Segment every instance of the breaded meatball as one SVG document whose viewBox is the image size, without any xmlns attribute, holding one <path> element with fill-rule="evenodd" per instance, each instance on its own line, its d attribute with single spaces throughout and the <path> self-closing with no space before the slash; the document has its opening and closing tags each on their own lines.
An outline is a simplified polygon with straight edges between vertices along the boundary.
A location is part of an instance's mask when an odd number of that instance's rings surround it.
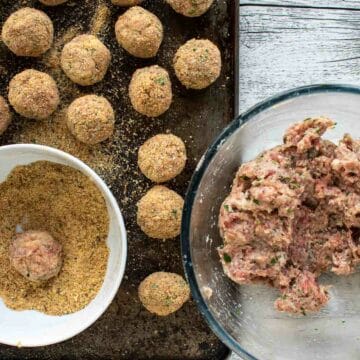
<svg viewBox="0 0 360 360">
<path fill-rule="evenodd" d="M 86 95 L 75 100 L 71 103 L 67 111 L 67 125 L 72 134 L 80 141 L 87 144 L 92 145 L 99 143 L 109 138 L 113 134 L 115 121 L 115 115 L 112 107 L 108 100 L 103 97 L 95 95 Z"/>
<path fill-rule="evenodd" d="M 134 6 L 129 9 L 122 15 L 118 19 L 115 26 L 115 32 L 118 43 L 128 52 L 135 57 L 144 58 L 151 58 L 156 56 L 163 39 L 163 27 L 159 19 L 154 14 L 139 6 Z"/>
<path fill-rule="evenodd" d="M 115 5 L 121 6 L 123 7 L 127 7 L 137 5 L 141 3 L 143 1 L 141 0 L 111 0 L 111 2 Z"/>
<path fill-rule="evenodd" d="M 9 252 L 10 262 L 13 267 L 22 275 L 30 281 L 44 281 L 56 276 L 57 276 L 61 268 L 62 262 L 62 246 L 48 233 L 44 231 L 28 231 L 17 235 L 10 246 Z"/>
<path fill-rule="evenodd" d="M 13 13 L 5 22 L 2 29 L 2 39 L 6 46 L 14 53 L 19 56 L 38 57 L 47 51 L 51 46 L 53 42 L 53 37 L 54 31 L 52 22 L 48 16 L 43 12 L 33 8 L 25 7 Z"/>
<path fill-rule="evenodd" d="M 152 238 L 161 239 L 169 239 L 180 235 L 181 219 L 184 202 L 180 195 L 164 186 L 158 185 L 148 191 L 140 200 L 137 205 L 138 209 L 137 214 L 137 223 L 145 234 Z"/>
<path fill-rule="evenodd" d="M 95 36 L 86 34 L 84 35 L 80 35 L 76 37 L 64 46 L 61 55 L 61 66 L 66 75 L 74 82 L 80 85 L 85 86 L 92 85 L 102 80 L 106 74 L 111 58 L 110 52 L 104 44 Z"/>
<path fill-rule="evenodd" d="M 129 95 L 133 108 L 140 113 L 149 117 L 155 117 L 159 116 L 168 110 L 172 101 L 172 90 L 170 78 L 168 72 L 159 66 L 155 65 L 146 67 L 136 70 L 133 75 L 129 87 Z"/>
<path fill-rule="evenodd" d="M 204 14 L 211 6 L 214 0 L 166 0 L 167 3 L 172 7 L 174 11 L 188 17 L 198 17 Z"/>
<path fill-rule="evenodd" d="M 69 0 L 38 0 L 45 5 L 50 6 L 54 6 L 62 4 L 68 1 Z"/>
<path fill-rule="evenodd" d="M 28 69 L 14 76 L 10 82 L 8 97 L 10 103 L 17 113 L 27 118 L 40 120 L 48 118 L 56 109 L 60 100 L 57 86 L 53 78 L 47 74 L 33 69 Z"/>
<path fill-rule="evenodd" d="M 1 95 L 0 97 L 0 135 L 1 135 L 5 132 L 9 125 L 11 121 L 11 114 L 7 103 L 3 97 Z"/>
<path fill-rule="evenodd" d="M 138 157 L 138 165 L 143 174 L 151 180 L 158 183 L 166 182 L 172 179 L 182 172 L 186 163 L 186 149 L 183 141 L 177 136 L 170 134 L 159 134 L 149 139 L 139 148 Z"/>
<path fill-rule="evenodd" d="M 173 63 L 176 75 L 179 80 L 185 87 L 193 89 L 202 89 L 207 87 L 213 83 L 219 77 L 221 70 L 221 55 L 219 49 L 211 41 L 202 39 L 192 39 L 187 42 L 178 49 L 175 55 Z"/>
<path fill-rule="evenodd" d="M 150 312 L 160 316 L 166 316 L 179 310 L 185 302 L 189 300 L 190 292 L 189 286 L 182 276 L 174 273 L 166 272 L 155 272 L 145 278 L 141 283 L 138 290 L 139 298 L 144 307 Z"/>
</svg>

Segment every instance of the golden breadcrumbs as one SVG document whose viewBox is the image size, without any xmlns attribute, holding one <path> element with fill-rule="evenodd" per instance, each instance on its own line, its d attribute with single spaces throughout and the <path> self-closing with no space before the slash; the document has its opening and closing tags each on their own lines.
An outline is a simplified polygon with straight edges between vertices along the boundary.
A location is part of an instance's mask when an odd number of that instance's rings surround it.
<svg viewBox="0 0 360 360">
<path fill-rule="evenodd" d="M 100 1 L 96 9 L 92 19 L 91 21 L 90 32 L 91 34 L 96 36 L 103 32 L 106 28 L 107 30 L 110 21 L 110 17 L 111 13 L 109 8 L 108 8 L 106 4 L 101 1 Z"/>
<path fill-rule="evenodd" d="M 105 201 L 101 193 L 92 181 L 79 171 L 69 167 L 44 161 L 39 161 L 29 165 L 16 167 L 0 186 L 0 296 L 8 307 L 16 310 L 33 309 L 52 315 L 61 315 L 75 312 L 85 307 L 96 295 L 100 289 L 104 279 L 108 258 L 108 249 L 106 243 L 109 225 L 109 220 Z M 14 269 L 10 267 L 9 256 L 9 247 L 16 231 L 19 227 L 25 230 L 43 230 L 49 232 L 62 246 L 64 255 L 62 268 L 58 276 L 47 281 L 38 283 L 29 282 Z"/>
<path fill-rule="evenodd" d="M 77 157 L 86 163 L 102 175 L 115 167 L 111 154 L 106 154 L 101 145 L 89 146 L 78 141 L 69 131 L 66 124 L 66 109 L 62 109 L 55 114 L 50 119 L 36 123 L 30 122 L 24 124 L 22 132 L 15 137 L 15 141 L 19 143 L 31 143 L 42 144 L 60 149 Z"/>
</svg>

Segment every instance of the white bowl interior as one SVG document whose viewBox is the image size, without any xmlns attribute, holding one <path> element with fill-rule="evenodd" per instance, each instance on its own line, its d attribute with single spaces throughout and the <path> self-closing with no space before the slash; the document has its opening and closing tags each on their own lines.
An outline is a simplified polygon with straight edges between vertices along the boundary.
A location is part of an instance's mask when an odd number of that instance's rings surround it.
<svg viewBox="0 0 360 360">
<path fill-rule="evenodd" d="M 78 159 L 58 150 L 38 145 L 12 145 L 0 147 L 0 181 L 4 181 L 8 174 L 14 167 L 31 163 L 40 160 L 44 160 L 69 166 L 79 170 L 93 180 L 105 198 L 110 220 L 107 242 L 109 249 L 109 256 L 105 278 L 100 291 L 90 304 L 82 310 L 72 314 L 61 316 L 51 316 L 33 310 L 14 311 L 6 307 L 0 298 L 0 343 L 18 346 L 41 346 L 56 343 L 67 339 L 83 331 L 101 316 L 115 296 L 120 284 L 125 270 L 127 246 L 126 239 L 126 232 L 122 216 L 115 199 L 105 184 L 96 173 Z"/>
<path fill-rule="evenodd" d="M 360 272 L 346 277 L 326 275 L 321 278 L 320 282 L 334 285 L 330 290 L 331 300 L 327 306 L 318 313 L 297 317 L 277 312 L 273 307 L 273 302 L 277 296 L 276 291 L 266 286 L 238 286 L 224 275 L 216 249 L 222 242 L 220 238 L 217 223 L 220 204 L 228 193 L 235 173 L 241 163 L 251 160 L 262 151 L 281 143 L 284 132 L 289 125 L 308 117 L 324 115 L 332 118 L 338 123 L 335 129 L 327 131 L 326 138 L 337 142 L 347 131 L 355 138 L 360 138 L 360 93 L 324 92 L 302 95 L 280 103 L 260 112 L 221 143 L 200 181 L 191 212 L 190 227 L 190 239 L 191 259 L 197 285 L 200 290 L 202 300 L 212 315 L 212 319 L 204 312 L 210 323 L 214 323 L 221 328 L 218 333 L 222 339 L 240 353 L 243 349 L 254 357 L 245 357 L 266 360 L 300 360 L 305 359 L 318 360 L 322 359 L 333 360 L 343 359 L 356 360 L 360 359 Z M 208 296 L 210 287 L 213 296 Z"/>
</svg>

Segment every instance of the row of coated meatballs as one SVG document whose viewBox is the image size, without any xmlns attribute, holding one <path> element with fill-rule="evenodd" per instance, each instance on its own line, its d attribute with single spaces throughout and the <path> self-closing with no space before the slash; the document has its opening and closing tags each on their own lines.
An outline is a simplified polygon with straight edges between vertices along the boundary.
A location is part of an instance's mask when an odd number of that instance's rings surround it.
<svg viewBox="0 0 360 360">
<path fill-rule="evenodd" d="M 14 13 L 5 21 L 2 31 L 2 39 L 6 46 L 14 53 L 19 56 L 36 57 L 40 56 L 50 49 L 53 42 L 54 32 L 52 21 L 44 12 L 31 8 L 22 8 Z M 65 45 L 61 55 L 61 66 L 66 75 L 74 82 L 83 86 L 92 85 L 102 80 L 105 75 L 111 60 L 111 53 L 102 42 L 93 35 L 80 35 Z M 124 14 L 120 16 L 115 25 L 115 32 L 118 43 L 131 55 L 141 58 L 151 58 L 156 56 L 163 39 L 163 25 L 156 15 L 139 6 L 134 6 L 127 10 Z M 210 85 L 218 78 L 221 68 L 221 57 L 219 49 L 211 41 L 192 39 L 178 49 L 173 62 L 175 73 L 182 84 L 188 88 L 197 89 L 202 89 Z"/>
<path fill-rule="evenodd" d="M 55 81 L 49 74 L 32 69 L 27 69 L 13 77 L 9 84 L 8 99 L 14 110 L 21 115 L 26 118 L 42 120 L 48 118 L 56 109 L 60 101 L 59 92 Z M 113 108 L 106 98 L 92 94 L 83 96 L 76 99 L 71 103 L 67 110 L 66 122 L 69 130 L 78 140 L 89 145 L 94 145 L 107 139 L 113 134 L 115 122 L 115 116 Z M 0 96 L 0 135 L 5 132 L 11 121 L 11 115 L 9 107 L 4 98 Z"/>
<path fill-rule="evenodd" d="M 165 0 L 175 11 L 185 16 L 192 17 L 197 17 L 202 15 L 209 9 L 212 4 L 214 0 Z M 140 4 L 144 0 L 111 0 L 112 4 L 125 7 L 132 6 Z M 49 6 L 56 6 L 64 3 L 69 0 L 39 0 L 42 4 Z"/>
<path fill-rule="evenodd" d="M 6 46 L 17 56 L 36 57 L 40 56 L 50 49 L 54 36 L 54 29 L 51 19 L 42 11 L 27 7 L 14 12 L 5 22 L 2 29 L 2 39 Z M 92 85 L 102 80 L 105 75 L 111 60 L 111 53 L 102 42 L 93 35 L 81 35 L 66 44 L 61 55 L 61 66 L 66 75 L 74 82 L 83 86 Z M 118 43 L 131 55 L 141 58 L 151 58 L 156 56 L 163 39 L 163 25 L 156 15 L 139 6 L 134 6 L 121 15 L 115 25 L 115 32 Z M 182 84 L 188 88 L 202 89 L 210 85 L 218 78 L 221 68 L 221 57 L 219 49 L 211 41 L 192 39 L 179 48 L 174 58 L 174 68 L 176 75 Z"/>
<path fill-rule="evenodd" d="M 79 35 L 63 47 L 61 55 L 61 66 L 66 75 L 74 82 L 84 86 L 95 84 L 103 79 L 108 68 L 111 58 L 110 52 L 98 38 L 92 35 Z M 26 70 L 11 81 L 9 87 L 9 101 L 17 112 L 27 118 L 42 119 L 49 117 L 57 108 L 59 101 L 59 95 L 55 82 L 49 75 L 32 70 Z M 207 40 L 192 39 L 179 48 L 174 58 L 174 64 L 175 72 L 180 80 L 185 86 L 198 89 L 206 87 L 216 80 L 220 73 L 221 65 L 221 58 L 220 53 L 216 46 Z M 46 50 L 51 44 L 45 45 L 45 33 L 51 38 L 53 33 L 51 20 L 41 11 L 29 8 L 23 8 L 11 15 L 4 24 L 2 31 L 2 36 L 5 44 L 18 55 L 29 56 L 35 56 Z M 172 91 L 170 78 L 168 72 L 159 66 L 155 65 L 136 70 L 132 77 L 129 88 L 129 96 L 132 104 L 136 111 L 149 117 L 156 117 L 168 110 L 172 101 Z M 76 103 L 86 103 L 82 110 L 87 110 L 80 118 L 88 117 L 89 121 L 88 127 L 82 120 L 80 124 L 74 123 L 68 115 L 68 124 L 71 131 L 80 141 L 91 144 L 103 141 L 111 135 L 114 124 L 114 115 L 110 105 L 105 98 L 97 98 L 93 95 Z M 121 37 L 130 39 L 132 33 L 136 36 L 142 36 L 137 28 L 147 24 L 143 19 L 139 22 L 136 15 L 148 17 L 151 23 L 154 17 L 160 22 L 154 15 L 136 5 L 120 17 L 117 23 L 117 29 L 127 29 L 127 24 L 131 23 L 132 32 L 126 31 Z M 98 113 L 102 114 L 103 121 L 98 123 L 96 119 L 91 120 Z M 146 41 L 142 49 L 151 48 L 150 41 Z M 45 24 L 48 30 L 41 34 L 41 24 Z M 144 29 L 153 35 L 151 24 Z M 139 44 L 138 40 L 134 39 L 128 43 Z M 92 130 L 97 130 L 98 134 L 87 134 Z"/>
</svg>

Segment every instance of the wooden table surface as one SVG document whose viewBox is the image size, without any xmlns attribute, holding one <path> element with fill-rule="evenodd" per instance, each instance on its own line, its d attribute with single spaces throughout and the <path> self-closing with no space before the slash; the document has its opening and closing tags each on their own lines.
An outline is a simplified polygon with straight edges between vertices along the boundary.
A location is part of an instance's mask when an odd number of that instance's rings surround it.
<svg viewBox="0 0 360 360">
<path fill-rule="evenodd" d="M 360 0 L 240 0 L 239 93 L 239 114 L 260 101 L 278 93 L 299 86 L 322 83 L 336 83 L 360 85 Z M 236 356 L 232 356 L 231 360 L 240 359 Z"/>
<path fill-rule="evenodd" d="M 239 111 L 243 112 L 256 103 L 279 92 L 300 86 L 318 83 L 337 83 L 360 84 L 360 0 L 240 0 L 240 50 L 239 89 Z"/>
</svg>

